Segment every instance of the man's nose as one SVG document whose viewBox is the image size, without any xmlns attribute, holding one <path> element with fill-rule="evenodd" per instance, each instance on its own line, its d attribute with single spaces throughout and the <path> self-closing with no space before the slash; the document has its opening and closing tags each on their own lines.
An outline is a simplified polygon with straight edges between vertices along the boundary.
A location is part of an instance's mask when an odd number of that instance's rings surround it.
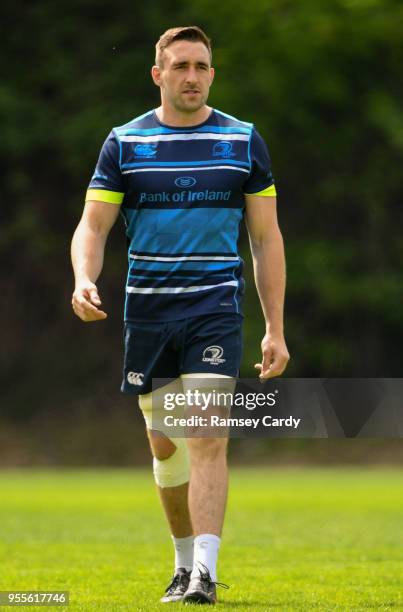
<svg viewBox="0 0 403 612">
<path fill-rule="evenodd" d="M 190 83 L 193 83 L 197 81 L 197 73 L 195 68 L 193 67 L 189 67 L 189 68 L 186 75 L 186 81 Z"/>
</svg>

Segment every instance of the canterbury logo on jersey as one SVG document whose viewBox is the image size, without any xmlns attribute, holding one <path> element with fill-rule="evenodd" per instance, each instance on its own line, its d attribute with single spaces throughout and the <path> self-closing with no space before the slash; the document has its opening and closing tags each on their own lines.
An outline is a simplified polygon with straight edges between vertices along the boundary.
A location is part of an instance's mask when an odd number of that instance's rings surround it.
<svg viewBox="0 0 403 612">
<path fill-rule="evenodd" d="M 155 158 L 157 153 L 157 145 L 155 144 L 149 144 L 146 143 L 142 144 L 138 144 L 132 148 L 134 152 L 136 158 L 142 158 L 140 159 L 149 158 Z"/>
</svg>

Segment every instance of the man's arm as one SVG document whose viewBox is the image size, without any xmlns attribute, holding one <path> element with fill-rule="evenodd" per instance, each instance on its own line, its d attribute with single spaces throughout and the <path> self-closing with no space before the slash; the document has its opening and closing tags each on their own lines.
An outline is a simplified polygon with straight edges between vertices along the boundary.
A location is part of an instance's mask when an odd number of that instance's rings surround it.
<svg viewBox="0 0 403 612">
<path fill-rule="evenodd" d="M 266 324 L 266 332 L 262 342 L 262 363 L 254 365 L 260 372 L 259 377 L 263 379 L 277 376 L 283 373 L 290 358 L 284 338 L 283 321 L 284 298 L 285 292 L 285 263 L 283 239 L 278 225 L 276 207 L 276 198 L 272 196 L 245 195 L 246 203 L 246 221 L 253 260 L 255 281 L 261 304 Z"/>
<path fill-rule="evenodd" d="M 86 322 L 105 319 L 107 314 L 99 308 L 101 301 L 95 284 L 101 272 L 103 265 L 105 243 L 108 235 L 118 215 L 120 206 L 115 204 L 97 201 L 87 201 L 80 221 L 72 239 L 71 252 L 72 262 L 75 278 L 75 288 L 72 298 L 72 304 L 75 314 L 82 320 Z"/>
</svg>

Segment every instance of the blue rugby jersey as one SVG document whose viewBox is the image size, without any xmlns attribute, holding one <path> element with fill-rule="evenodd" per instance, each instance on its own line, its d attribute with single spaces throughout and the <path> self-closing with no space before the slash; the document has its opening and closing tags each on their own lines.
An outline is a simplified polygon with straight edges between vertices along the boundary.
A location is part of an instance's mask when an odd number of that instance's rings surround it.
<svg viewBox="0 0 403 612">
<path fill-rule="evenodd" d="M 276 195 L 269 156 L 264 142 L 252 124 L 240 121 L 215 109 L 204 123 L 190 127 L 173 127 L 162 124 L 153 110 L 111 131 L 102 148 L 98 162 L 87 192 L 86 200 L 97 200 L 119 205 L 124 218 L 129 246 L 128 253 L 129 266 L 126 287 L 125 321 L 169 321 L 218 312 L 240 313 L 244 286 L 242 275 L 243 262 L 238 253 L 239 226 L 244 214 L 244 194 Z"/>
</svg>

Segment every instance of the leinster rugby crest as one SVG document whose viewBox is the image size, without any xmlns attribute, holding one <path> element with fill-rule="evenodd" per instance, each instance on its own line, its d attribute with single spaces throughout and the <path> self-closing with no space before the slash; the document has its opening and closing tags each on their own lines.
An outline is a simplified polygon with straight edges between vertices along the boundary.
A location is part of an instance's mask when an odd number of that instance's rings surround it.
<svg viewBox="0 0 403 612">
<path fill-rule="evenodd" d="M 202 362 L 208 362 L 213 365 L 218 365 L 225 362 L 227 360 L 222 357 L 224 352 L 222 346 L 209 346 L 203 351 L 203 355 Z"/>
</svg>

